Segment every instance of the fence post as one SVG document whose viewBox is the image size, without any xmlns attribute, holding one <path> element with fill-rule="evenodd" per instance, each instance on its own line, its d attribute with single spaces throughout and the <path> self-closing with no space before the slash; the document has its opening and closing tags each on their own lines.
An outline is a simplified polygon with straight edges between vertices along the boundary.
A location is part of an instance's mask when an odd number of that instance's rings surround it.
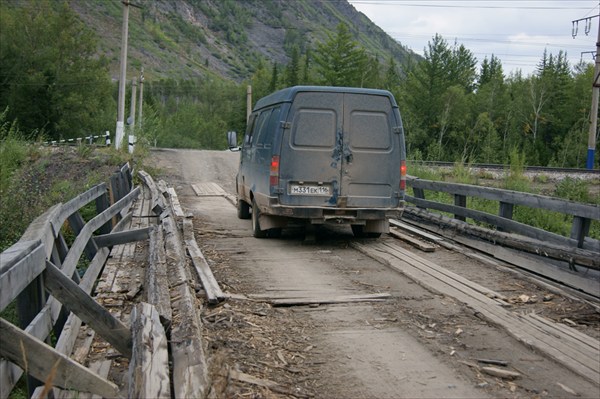
<svg viewBox="0 0 600 399">
<path fill-rule="evenodd" d="M 589 233 L 590 226 L 591 224 L 591 220 L 583 217 L 575 216 L 573 222 L 570 237 L 577 240 L 577 244 L 578 248 L 582 248 L 584 243 L 585 238 Z"/>
<path fill-rule="evenodd" d="M 513 216 L 514 204 L 508 203 L 501 201 L 500 200 L 499 207 L 499 216 L 508 219 L 512 220 Z M 500 227 L 498 227 L 497 230 L 503 232 L 507 230 Z"/>
<path fill-rule="evenodd" d="M 108 191 L 103 194 L 95 200 L 96 206 L 96 214 L 98 215 L 108 209 L 110 205 Z M 101 226 L 99 230 L 100 234 L 109 234 L 113 228 L 112 221 L 109 220 L 107 223 Z"/>
<path fill-rule="evenodd" d="M 454 194 L 454 204 L 461 207 L 466 208 L 467 204 L 467 200 L 466 196 L 458 194 Z M 466 217 L 459 215 L 454 214 L 454 218 L 457 220 L 464 221 L 466 221 Z"/>
<path fill-rule="evenodd" d="M 20 328 L 24 330 L 31 322 L 35 317 L 43 308 L 46 296 L 42 278 L 40 275 L 28 285 L 26 289 L 21 292 L 17 298 L 17 310 Z M 27 389 L 30 397 L 38 386 L 44 385 L 43 383 L 30 375 L 27 375 Z"/>
</svg>

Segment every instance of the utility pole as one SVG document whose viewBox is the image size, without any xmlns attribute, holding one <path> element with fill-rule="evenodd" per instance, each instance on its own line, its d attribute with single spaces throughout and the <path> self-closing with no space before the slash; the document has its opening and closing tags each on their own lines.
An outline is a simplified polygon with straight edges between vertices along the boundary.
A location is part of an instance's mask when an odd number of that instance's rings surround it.
<svg viewBox="0 0 600 399">
<path fill-rule="evenodd" d="M 139 80 L 139 84 L 140 88 L 139 97 L 138 116 L 138 120 L 139 128 L 141 131 L 142 125 L 142 116 L 143 96 L 143 91 L 144 73 L 143 68 L 142 66 Z"/>
<path fill-rule="evenodd" d="M 586 165 L 586 169 L 593 169 L 594 167 L 598 113 L 598 106 L 600 90 L 600 14 L 592 17 L 588 17 L 572 21 L 572 34 L 574 39 L 577 35 L 579 21 L 585 21 L 585 34 L 587 35 L 591 30 L 591 22 L 592 18 L 599 17 L 599 23 L 596 46 L 594 77 L 592 88 L 592 102 L 590 114 L 590 124 L 588 136 L 588 145 Z"/>
<path fill-rule="evenodd" d="M 252 111 L 252 86 L 248 85 L 247 88 L 247 108 L 246 112 L 247 120 L 247 122 L 249 118 Z"/>
<path fill-rule="evenodd" d="M 124 136 L 124 124 L 125 102 L 126 79 L 127 59 L 128 37 L 129 6 L 141 8 L 139 5 L 133 4 L 126 0 L 122 0 L 123 8 L 123 14 L 122 37 L 120 61 L 119 90 L 118 97 L 118 109 L 115 136 L 115 148 L 120 150 Z"/>
<path fill-rule="evenodd" d="M 592 90 L 592 106 L 590 114 L 591 122 L 588 137 L 588 147 L 586 168 L 590 170 L 594 168 L 596 137 L 598 114 L 598 104 L 600 89 L 600 80 L 599 82 L 600 74 L 600 17 L 599 20 L 599 25 L 596 44 L 594 79 Z"/>
<path fill-rule="evenodd" d="M 118 110 L 115 137 L 115 148 L 120 150 L 124 135 L 124 123 L 125 101 L 126 78 L 127 58 L 128 35 L 129 1 L 123 1 L 123 13 L 122 38 L 120 60 L 119 93 L 118 91 Z"/>
<path fill-rule="evenodd" d="M 130 131 L 133 135 L 135 123 L 136 96 L 137 86 L 137 79 L 133 77 L 132 82 L 131 98 L 130 109 L 130 115 L 127 121 L 129 126 L 130 126 Z"/>
</svg>

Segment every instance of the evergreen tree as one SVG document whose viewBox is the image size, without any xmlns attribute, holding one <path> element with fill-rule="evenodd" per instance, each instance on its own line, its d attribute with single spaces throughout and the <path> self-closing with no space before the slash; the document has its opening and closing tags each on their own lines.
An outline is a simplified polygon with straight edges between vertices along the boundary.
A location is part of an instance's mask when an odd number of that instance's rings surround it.
<svg viewBox="0 0 600 399">
<path fill-rule="evenodd" d="M 278 87 L 278 79 L 279 81 L 277 64 L 275 63 L 274 62 L 272 69 L 271 79 L 269 85 L 269 91 L 272 92 L 276 91 Z"/>
<path fill-rule="evenodd" d="M 337 27 L 336 35 L 328 35 L 328 40 L 323 43 L 319 43 L 314 56 L 318 74 L 320 75 L 322 84 L 333 86 L 360 86 L 362 81 L 362 76 L 367 60 L 365 50 L 354 41 L 348 27 L 341 22 Z"/>
<path fill-rule="evenodd" d="M 286 71 L 286 82 L 287 86 L 294 86 L 298 85 L 299 81 L 300 63 L 300 56 L 298 47 L 294 46 L 291 51 L 291 59 L 287 66 Z"/>
<path fill-rule="evenodd" d="M 392 91 L 396 89 L 400 84 L 401 79 L 398 71 L 398 67 L 394 58 L 391 54 L 388 61 L 388 67 L 385 75 L 383 87 L 387 90 Z"/>
<path fill-rule="evenodd" d="M 71 138 L 93 133 L 97 134 L 114 127 L 116 105 L 112 96 L 112 87 L 109 77 L 107 59 L 97 56 L 97 39 L 94 33 L 87 29 L 67 3 L 60 4 L 47 0 L 34 0 L 22 6 L 12 6 L 5 2 L 0 2 L 0 74 L 0 110 L 9 107 L 9 120 L 18 119 L 23 131 L 37 131 L 41 129 L 51 138 Z"/>
</svg>

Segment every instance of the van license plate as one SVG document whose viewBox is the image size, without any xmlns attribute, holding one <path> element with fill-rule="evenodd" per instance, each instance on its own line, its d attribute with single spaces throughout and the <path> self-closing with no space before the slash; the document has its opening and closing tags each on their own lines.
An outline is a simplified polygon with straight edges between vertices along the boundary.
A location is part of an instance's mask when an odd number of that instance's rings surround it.
<svg viewBox="0 0 600 399">
<path fill-rule="evenodd" d="M 302 185 L 290 185 L 290 194 L 293 195 L 330 195 L 330 186 Z"/>
</svg>

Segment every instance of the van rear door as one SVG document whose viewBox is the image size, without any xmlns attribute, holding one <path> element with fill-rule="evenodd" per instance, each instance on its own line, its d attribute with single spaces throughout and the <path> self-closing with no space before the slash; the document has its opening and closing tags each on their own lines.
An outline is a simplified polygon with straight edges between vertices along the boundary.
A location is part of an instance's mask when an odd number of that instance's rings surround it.
<svg viewBox="0 0 600 399">
<path fill-rule="evenodd" d="M 398 192 L 400 161 L 399 138 L 393 132 L 393 127 L 398 125 L 390 100 L 387 96 L 367 94 L 332 92 L 298 92 L 293 101 L 284 128 L 280 160 L 280 181 L 283 191 L 279 201 L 283 205 L 341 207 L 386 208 L 398 206 L 398 200 L 394 193 Z"/>
<path fill-rule="evenodd" d="M 340 195 L 347 198 L 347 207 L 353 207 L 386 208 L 397 207 L 399 203 L 400 165 L 401 155 L 399 141 L 399 130 L 395 129 L 401 125 L 397 120 L 389 97 L 381 95 L 344 93 L 344 111 L 343 148 Z"/>
</svg>

